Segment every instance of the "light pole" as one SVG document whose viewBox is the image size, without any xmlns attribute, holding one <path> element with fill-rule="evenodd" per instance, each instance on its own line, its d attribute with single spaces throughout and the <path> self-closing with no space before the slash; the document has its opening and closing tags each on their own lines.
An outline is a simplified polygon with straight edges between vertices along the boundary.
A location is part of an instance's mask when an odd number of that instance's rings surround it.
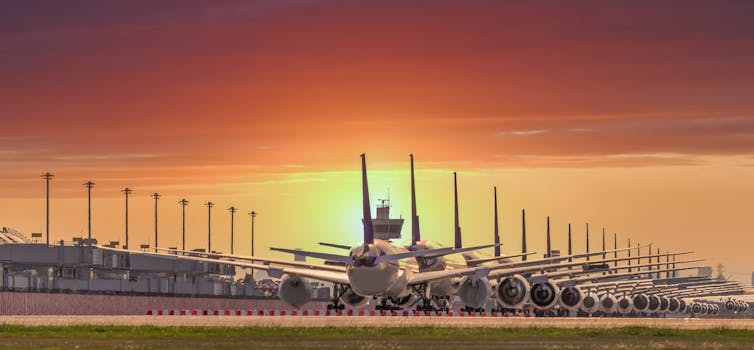
<svg viewBox="0 0 754 350">
<path fill-rule="evenodd" d="M 254 237 L 255 233 L 254 229 L 255 223 L 255 218 L 258 214 L 254 211 L 252 211 L 248 213 L 251 217 L 251 254 L 252 258 L 254 255 Z"/>
<path fill-rule="evenodd" d="M 154 246 L 155 252 L 157 252 L 158 244 L 158 200 L 161 196 L 156 192 L 151 195 L 151 197 L 154 198 L 154 234 L 155 235 L 154 242 Z"/>
<path fill-rule="evenodd" d="M 228 208 L 228 210 L 231 215 L 231 220 L 230 249 L 230 254 L 233 255 L 234 253 L 234 216 L 237 210 L 238 209 L 232 206 Z"/>
<path fill-rule="evenodd" d="M 208 239 L 207 254 L 211 253 L 211 209 L 214 205 L 214 203 L 210 201 L 209 201 L 205 203 L 205 207 L 206 205 L 208 209 Z"/>
<path fill-rule="evenodd" d="M 48 245 L 50 244 L 49 225 L 49 211 L 50 204 L 49 206 L 50 200 L 49 194 L 50 190 L 50 180 L 55 176 L 49 172 L 46 172 L 40 176 L 46 180 L 46 244 Z"/>
<path fill-rule="evenodd" d="M 185 251 L 186 247 L 185 246 L 186 239 L 185 238 L 185 207 L 188 205 L 189 201 L 184 198 L 177 202 L 181 205 L 182 209 L 182 248 L 181 250 Z"/>
<path fill-rule="evenodd" d="M 124 249 L 128 250 L 129 246 L 129 233 L 128 229 L 129 225 L 128 214 L 128 203 L 129 195 L 134 191 L 131 189 L 126 187 L 122 191 L 125 195 L 125 242 Z"/>
<path fill-rule="evenodd" d="M 87 182 L 83 184 L 87 189 L 88 191 L 88 239 L 92 240 L 91 239 L 91 191 L 95 184 L 94 182 L 88 181 Z"/>
</svg>

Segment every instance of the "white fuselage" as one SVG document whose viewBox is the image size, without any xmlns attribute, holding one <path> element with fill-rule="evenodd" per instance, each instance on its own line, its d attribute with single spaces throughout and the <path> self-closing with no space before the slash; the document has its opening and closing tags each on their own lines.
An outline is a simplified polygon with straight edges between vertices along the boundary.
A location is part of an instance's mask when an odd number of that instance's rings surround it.
<svg viewBox="0 0 754 350">
<path fill-rule="evenodd" d="M 402 248 L 396 247 L 385 241 L 380 240 L 376 240 L 373 244 L 359 246 L 352 248 L 351 254 L 356 260 L 356 264 L 347 266 L 346 271 L 351 289 L 358 294 L 364 296 L 405 296 L 408 292 L 408 276 L 405 269 L 401 268 L 396 261 L 374 264 L 373 260 L 379 256 L 406 252 L 407 250 Z"/>
</svg>

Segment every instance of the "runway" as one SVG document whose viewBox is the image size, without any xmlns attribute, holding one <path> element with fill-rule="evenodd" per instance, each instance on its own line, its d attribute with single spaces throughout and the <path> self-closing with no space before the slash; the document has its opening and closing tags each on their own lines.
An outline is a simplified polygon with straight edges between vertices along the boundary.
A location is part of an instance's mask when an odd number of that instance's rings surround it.
<svg viewBox="0 0 754 350">
<path fill-rule="evenodd" d="M 596 328 L 641 327 L 673 329 L 702 329 L 721 328 L 754 330 L 754 319 L 691 319 L 621 318 L 509 318 L 477 317 L 473 318 L 455 317 L 406 317 L 312 316 L 266 317 L 248 316 L 244 317 L 232 316 L 0 316 L 0 324 L 32 326 L 64 326 L 87 325 L 184 327 L 384 327 L 440 327 L 481 328 Z"/>
</svg>

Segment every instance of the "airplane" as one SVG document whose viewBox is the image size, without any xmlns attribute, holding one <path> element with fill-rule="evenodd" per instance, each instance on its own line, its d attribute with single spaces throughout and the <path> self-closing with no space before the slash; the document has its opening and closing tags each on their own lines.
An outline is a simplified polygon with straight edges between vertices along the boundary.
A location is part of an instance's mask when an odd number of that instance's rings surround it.
<svg viewBox="0 0 754 350">
<path fill-rule="evenodd" d="M 345 272 L 292 267 L 283 269 L 284 274 L 280 283 L 278 295 L 284 301 L 294 306 L 302 304 L 308 294 L 306 279 L 311 279 L 334 283 L 334 292 L 331 308 L 343 308 L 342 302 L 353 307 L 365 305 L 373 297 L 388 298 L 399 302 L 413 298 L 420 298 L 425 305 L 430 296 L 429 287 L 430 282 L 459 277 L 459 294 L 469 294 L 466 299 L 480 297 L 474 293 L 468 293 L 469 289 L 484 289 L 477 286 L 477 281 L 483 279 L 488 270 L 473 268 L 416 272 L 397 262 L 404 259 L 423 257 L 434 258 L 466 251 L 491 247 L 492 245 L 464 248 L 443 248 L 412 250 L 394 246 L 386 241 L 375 239 L 371 218 L 366 165 L 366 155 L 361 155 L 362 174 L 363 244 L 351 248 L 349 255 L 341 255 L 271 247 L 272 250 L 336 262 L 345 265 Z"/>
</svg>

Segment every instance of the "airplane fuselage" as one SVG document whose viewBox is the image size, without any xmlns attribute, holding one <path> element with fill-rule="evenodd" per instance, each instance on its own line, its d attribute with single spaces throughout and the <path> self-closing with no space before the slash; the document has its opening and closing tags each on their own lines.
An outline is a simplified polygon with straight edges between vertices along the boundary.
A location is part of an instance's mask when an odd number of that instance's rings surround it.
<svg viewBox="0 0 754 350">
<path fill-rule="evenodd" d="M 379 240 L 375 240 L 374 244 L 366 244 L 352 248 L 350 255 L 355 258 L 355 264 L 348 266 L 346 270 L 351 289 L 358 294 L 364 296 L 391 296 L 395 297 L 404 296 L 408 293 L 408 276 L 406 270 L 400 267 L 398 262 L 374 263 L 374 259 L 379 256 L 406 252 L 407 250 L 402 248 L 396 247 L 385 241 Z"/>
</svg>

